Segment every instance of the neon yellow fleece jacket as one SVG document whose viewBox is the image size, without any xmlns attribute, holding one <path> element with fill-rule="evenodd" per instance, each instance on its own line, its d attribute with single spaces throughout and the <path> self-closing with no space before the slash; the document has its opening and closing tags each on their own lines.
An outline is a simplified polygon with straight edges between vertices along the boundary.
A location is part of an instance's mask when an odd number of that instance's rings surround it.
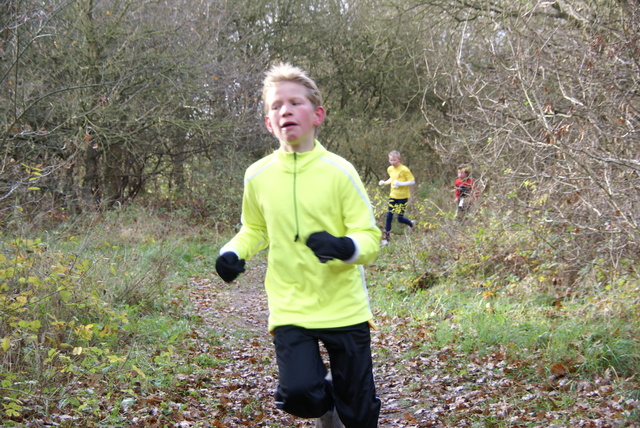
<svg viewBox="0 0 640 428">
<path fill-rule="evenodd" d="M 219 252 L 233 251 L 242 259 L 248 260 L 259 251 L 268 247 L 268 262 L 265 283 L 269 309 L 269 331 L 281 325 L 294 325 L 310 329 L 343 327 L 369 321 L 372 317 L 362 264 L 369 264 L 377 257 L 381 233 L 376 224 L 368 196 L 359 176 L 352 164 L 341 157 L 327 150 L 316 140 L 314 150 L 302 153 L 290 153 L 280 149 L 251 165 L 245 172 L 241 230 Z M 354 241 L 356 250 L 352 258 L 345 261 L 337 260 L 321 263 L 305 243 L 310 233 L 326 231 L 337 237 L 347 236 Z"/>
</svg>

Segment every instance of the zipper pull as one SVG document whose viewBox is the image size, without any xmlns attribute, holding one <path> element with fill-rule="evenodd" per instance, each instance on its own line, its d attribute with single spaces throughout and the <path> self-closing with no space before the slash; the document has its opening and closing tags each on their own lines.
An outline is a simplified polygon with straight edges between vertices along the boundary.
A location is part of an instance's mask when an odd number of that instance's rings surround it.
<svg viewBox="0 0 640 428">
<path fill-rule="evenodd" d="M 294 160 L 293 183 L 293 194 L 294 214 L 295 226 L 296 230 L 296 234 L 294 238 L 294 242 L 297 242 L 299 238 L 299 224 L 298 220 L 297 199 L 297 187 L 296 183 L 297 179 L 297 154 L 298 153 L 294 152 Z"/>
</svg>

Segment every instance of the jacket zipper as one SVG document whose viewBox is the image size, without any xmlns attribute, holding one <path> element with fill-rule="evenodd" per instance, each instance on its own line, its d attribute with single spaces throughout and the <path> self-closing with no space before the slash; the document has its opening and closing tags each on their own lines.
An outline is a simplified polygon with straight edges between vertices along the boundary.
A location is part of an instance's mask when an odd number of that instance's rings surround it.
<svg viewBox="0 0 640 428">
<path fill-rule="evenodd" d="M 296 233 L 294 238 L 294 242 L 297 242 L 299 238 L 299 223 L 298 219 L 297 196 L 296 192 L 297 188 L 296 184 L 297 176 L 297 154 L 298 153 L 294 152 L 294 164 L 293 187 L 293 197 L 294 211 L 295 223 Z"/>
</svg>

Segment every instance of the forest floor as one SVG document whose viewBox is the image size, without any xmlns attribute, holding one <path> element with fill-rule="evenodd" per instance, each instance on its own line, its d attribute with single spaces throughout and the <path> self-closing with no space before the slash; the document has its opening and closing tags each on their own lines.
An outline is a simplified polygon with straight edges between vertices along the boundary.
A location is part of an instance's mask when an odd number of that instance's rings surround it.
<svg viewBox="0 0 640 428">
<path fill-rule="evenodd" d="M 191 278 L 187 287 L 190 304 L 175 303 L 184 321 L 191 325 L 187 337 L 145 344 L 153 362 L 122 374 L 116 379 L 103 377 L 96 373 L 74 378 L 68 384 L 57 386 L 64 399 L 52 399 L 45 395 L 25 394 L 22 402 L 23 412 L 19 417 L 0 422 L 0 426 L 35 428 L 46 427 L 206 428 L 219 427 L 315 427 L 314 420 L 297 418 L 278 410 L 273 403 L 273 392 L 277 384 L 277 370 L 271 336 L 267 331 L 267 306 L 263 283 L 265 263 L 253 259 L 249 269 L 235 282 L 227 285 L 213 272 Z M 498 347 L 477 352 L 464 352 L 455 346 L 435 347 L 431 343 L 433 328 L 426 319 L 392 316 L 378 311 L 374 316 L 379 329 L 372 332 L 372 348 L 377 391 L 383 402 L 379 422 L 380 428 L 439 427 L 640 427 L 640 388 L 636 374 L 623 380 L 609 371 L 587 378 L 570 364 L 557 363 L 549 371 L 533 356 L 525 361 L 515 359 Z"/>
<path fill-rule="evenodd" d="M 426 327 L 409 319 L 391 318 L 383 314 L 375 314 L 380 329 L 372 332 L 372 348 L 374 356 L 374 372 L 382 405 L 379 427 L 627 427 L 640 426 L 636 418 L 639 406 L 636 387 L 620 388 L 621 381 L 608 373 L 595 379 L 582 379 L 561 365 L 554 368 L 552 377 L 544 376 L 540 370 L 529 362 L 510 361 L 500 351 L 482 357 L 445 348 L 426 354 L 418 344 L 426 338 Z M 275 408 L 272 395 L 277 383 L 277 370 L 271 336 L 266 330 L 267 314 L 266 296 L 263 289 L 264 265 L 255 264 L 234 284 L 225 284 L 215 275 L 192 279 L 191 298 L 202 323 L 195 332 L 191 357 L 201 361 L 206 358 L 213 359 L 207 375 L 198 374 L 196 379 L 183 378 L 184 383 L 198 391 L 198 410 L 183 412 L 184 426 L 227 427 L 256 426 L 287 427 L 315 426 L 313 421 L 293 417 Z M 636 379 L 628 379 L 622 384 L 637 385 Z"/>
</svg>

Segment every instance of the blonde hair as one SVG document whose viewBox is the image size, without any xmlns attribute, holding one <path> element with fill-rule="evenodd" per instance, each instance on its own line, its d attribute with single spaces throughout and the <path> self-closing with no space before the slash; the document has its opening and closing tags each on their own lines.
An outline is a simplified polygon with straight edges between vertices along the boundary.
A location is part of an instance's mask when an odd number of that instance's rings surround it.
<svg viewBox="0 0 640 428">
<path fill-rule="evenodd" d="M 400 152 L 396 150 L 391 150 L 393 151 L 389 152 L 389 156 L 392 156 L 400 160 L 402 159 Z"/>
<path fill-rule="evenodd" d="M 301 84 L 307 88 L 307 97 L 314 107 L 322 106 L 322 96 L 315 82 L 309 77 L 305 71 L 300 68 L 287 63 L 276 63 L 265 74 L 265 78 L 263 82 L 262 96 L 265 112 L 269 107 L 266 101 L 266 94 L 268 90 L 285 82 L 291 82 Z"/>
<path fill-rule="evenodd" d="M 472 166 L 470 164 L 464 163 L 462 164 L 461 164 L 456 168 L 459 170 L 465 172 L 469 175 L 470 175 L 472 170 Z"/>
</svg>

